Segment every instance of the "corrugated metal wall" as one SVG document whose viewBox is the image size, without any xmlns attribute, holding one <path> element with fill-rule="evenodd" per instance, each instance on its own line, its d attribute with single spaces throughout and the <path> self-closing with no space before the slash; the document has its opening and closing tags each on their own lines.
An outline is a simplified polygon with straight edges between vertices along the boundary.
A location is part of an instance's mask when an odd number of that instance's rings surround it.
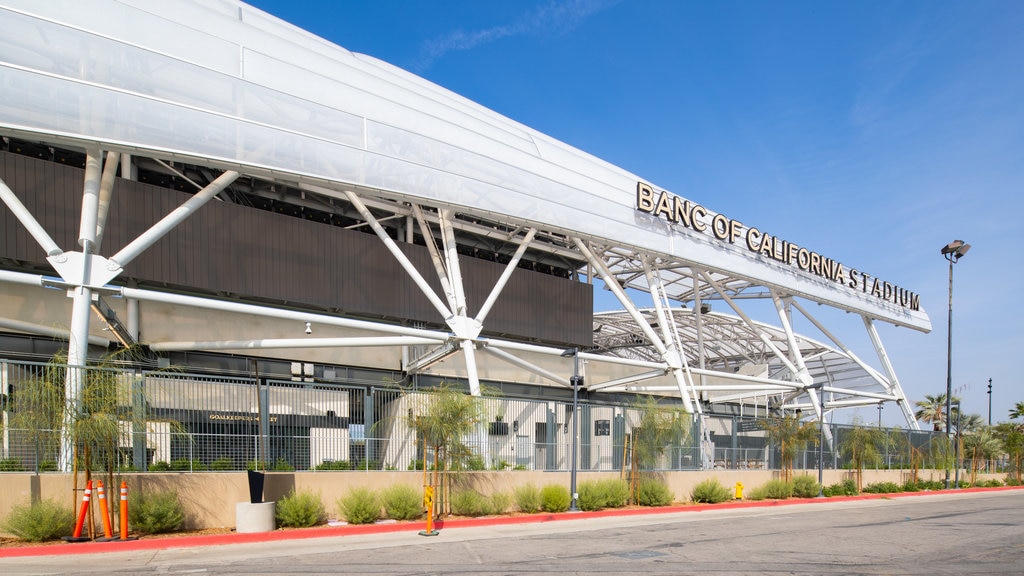
<svg viewBox="0 0 1024 576">
<path fill-rule="evenodd" d="M 335 309 L 347 314 L 440 323 L 437 313 L 376 236 L 242 206 L 213 200 L 129 265 L 121 279 L 134 279 L 141 285 L 167 285 L 199 291 L 268 301 Z M 574 281 L 518 268 L 485 323 L 487 334 L 506 334 L 557 343 L 588 345 L 592 344 L 593 287 Z M 7 152 L 0 152 L 0 176 L 63 249 L 76 250 L 84 170 Z M 147 184 L 117 179 L 101 253 L 110 256 L 188 198 L 187 194 Z M 0 206 L 0 257 L 45 265 L 45 254 L 6 207 Z M 504 268 L 501 264 L 462 256 L 460 261 L 472 312 L 482 303 Z M 425 247 L 400 243 L 405 254 L 441 293 Z"/>
</svg>

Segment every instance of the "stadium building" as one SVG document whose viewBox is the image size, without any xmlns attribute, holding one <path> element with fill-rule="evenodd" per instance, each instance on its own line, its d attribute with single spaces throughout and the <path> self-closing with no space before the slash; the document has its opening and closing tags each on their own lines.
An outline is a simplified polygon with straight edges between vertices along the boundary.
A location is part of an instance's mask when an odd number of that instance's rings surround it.
<svg viewBox="0 0 1024 576">
<path fill-rule="evenodd" d="M 79 404 L 86 378 L 79 369 L 122 347 L 137 348 L 146 356 L 118 369 L 131 393 L 124 409 L 148 414 L 125 423 L 124 458 L 138 468 L 181 458 L 210 464 L 226 457 L 235 468 L 254 458 L 284 459 L 301 470 L 340 460 L 402 469 L 419 455 L 401 416 L 414 411 L 411 392 L 447 382 L 488 398 L 488 422 L 473 441 L 489 465 L 565 470 L 570 423 L 578 431 L 583 470 L 621 467 L 624 439 L 636 424 L 631 402 L 652 395 L 693 415 L 691 442 L 666 458 L 665 467 L 695 469 L 765 463 L 763 442 L 748 422 L 783 412 L 816 421 L 844 409 L 893 403 L 913 430 L 919 428 L 876 328 L 880 322 L 926 332 L 932 327 L 916 293 L 859 267 L 772 235 L 770 222 L 742 222 L 542 134 L 383 61 L 350 52 L 236 0 L 0 1 L 0 137 L 0 372 L 6 421 L 12 399 L 57 351 L 67 349 L 66 403 Z M 824 306 L 858 316 L 872 346 L 855 352 L 814 312 Z M 13 433 L 4 435 L 4 456 L 39 460 Z M 622 310 L 594 314 L 595 290 L 610 290 Z M 793 332 L 797 314 L 818 328 L 814 338 Z M 755 320 L 748 308 L 769 302 L 774 321 Z M 70 466 L 66 437 L 55 459 L 62 470 Z"/>
</svg>

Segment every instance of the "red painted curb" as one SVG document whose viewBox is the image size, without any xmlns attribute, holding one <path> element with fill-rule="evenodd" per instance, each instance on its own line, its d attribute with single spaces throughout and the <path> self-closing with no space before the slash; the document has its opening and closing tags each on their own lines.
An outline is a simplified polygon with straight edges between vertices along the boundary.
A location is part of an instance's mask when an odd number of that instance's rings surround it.
<svg viewBox="0 0 1024 576">
<path fill-rule="evenodd" d="M 67 555 L 181 548 L 264 542 L 402 532 L 418 532 L 424 522 L 322 527 L 255 533 L 241 533 L 119 541 L 71 543 L 51 545 L 33 545 L 0 549 L 0 558 Z M 970 488 L 885 494 L 867 494 L 821 498 L 793 498 L 785 500 L 737 501 L 714 504 L 699 504 L 636 509 L 611 509 L 589 512 L 570 512 L 537 514 L 509 517 L 496 517 L 441 520 L 434 522 L 437 530 L 505 525 L 511 525 L 594 518 L 616 517 L 761 507 L 848 501 L 886 499 L 930 495 L 1018 490 L 1024 490 L 1024 486 L 1020 487 L 1005 486 L 990 488 Z"/>
</svg>

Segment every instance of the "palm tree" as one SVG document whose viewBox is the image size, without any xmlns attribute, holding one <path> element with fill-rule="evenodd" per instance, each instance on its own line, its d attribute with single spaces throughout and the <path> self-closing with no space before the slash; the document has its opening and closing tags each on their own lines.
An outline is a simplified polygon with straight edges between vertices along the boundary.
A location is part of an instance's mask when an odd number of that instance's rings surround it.
<svg viewBox="0 0 1024 576">
<path fill-rule="evenodd" d="M 1015 419 L 1019 418 L 1024 417 L 1024 402 L 1017 402 L 1014 407 L 1014 408 L 1010 410 L 1009 415 L 1009 419 Z"/>
<path fill-rule="evenodd" d="M 932 424 L 934 431 L 941 431 L 946 421 L 946 414 L 945 410 L 946 402 L 946 394 L 933 395 L 926 395 L 924 400 L 915 401 L 915 405 L 919 408 L 915 413 L 915 419 Z M 951 403 L 955 404 L 959 402 L 959 398 L 953 396 Z"/>
<path fill-rule="evenodd" d="M 818 425 L 813 422 L 801 422 L 799 418 L 794 416 L 785 416 L 780 418 L 773 418 L 762 423 L 770 443 L 778 447 L 781 461 L 781 466 L 783 473 L 783 480 L 789 481 L 792 475 L 793 461 L 799 452 L 810 442 L 818 443 Z"/>
<path fill-rule="evenodd" d="M 855 472 L 858 493 L 862 489 L 863 469 L 867 463 L 876 463 L 882 458 L 878 447 L 884 440 L 884 435 L 880 429 L 873 427 L 866 427 L 855 421 L 853 428 L 846 432 L 840 444 L 840 450 L 843 455 L 848 458 Z"/>
<path fill-rule="evenodd" d="M 1013 470 L 1014 481 L 1019 484 L 1021 480 L 1022 463 L 1024 463 L 1024 426 L 1017 423 L 1010 422 L 998 423 L 994 428 L 995 436 L 1002 442 L 1002 448 L 1011 459 Z"/>
<path fill-rule="evenodd" d="M 963 443 L 964 453 L 970 455 L 971 461 L 971 483 L 975 484 L 978 471 L 983 460 L 986 461 L 990 460 L 999 454 L 1002 450 L 1002 443 L 996 435 L 991 427 L 982 426 L 963 438 Z"/>
</svg>

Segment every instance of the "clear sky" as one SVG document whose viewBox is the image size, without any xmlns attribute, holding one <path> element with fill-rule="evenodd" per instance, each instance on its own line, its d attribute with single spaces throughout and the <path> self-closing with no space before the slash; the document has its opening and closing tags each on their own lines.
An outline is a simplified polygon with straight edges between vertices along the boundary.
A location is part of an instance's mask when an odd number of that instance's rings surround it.
<svg viewBox="0 0 1024 576">
<path fill-rule="evenodd" d="M 1005 421 L 1014 402 L 1024 401 L 1024 308 L 1013 294 L 1023 277 L 1020 242 L 1024 229 L 1024 1 L 826 1 L 526 0 L 514 1 L 256 0 L 252 4 L 352 51 L 368 54 L 410 71 L 511 118 L 630 171 L 659 187 L 920 294 L 935 329 L 929 334 L 884 325 L 878 328 L 910 402 L 946 391 L 948 264 L 939 249 L 953 239 L 964 239 L 973 249 L 954 267 L 952 385 L 966 412 L 988 416 L 988 379 L 992 378 L 992 420 Z M 873 365 L 880 367 L 858 317 L 815 308 L 837 334 Z M 799 332 L 825 341 L 809 322 L 796 323 Z M 901 424 L 895 407 L 884 408 L 883 423 Z M 878 410 L 868 408 L 856 416 L 875 423 Z"/>
</svg>

